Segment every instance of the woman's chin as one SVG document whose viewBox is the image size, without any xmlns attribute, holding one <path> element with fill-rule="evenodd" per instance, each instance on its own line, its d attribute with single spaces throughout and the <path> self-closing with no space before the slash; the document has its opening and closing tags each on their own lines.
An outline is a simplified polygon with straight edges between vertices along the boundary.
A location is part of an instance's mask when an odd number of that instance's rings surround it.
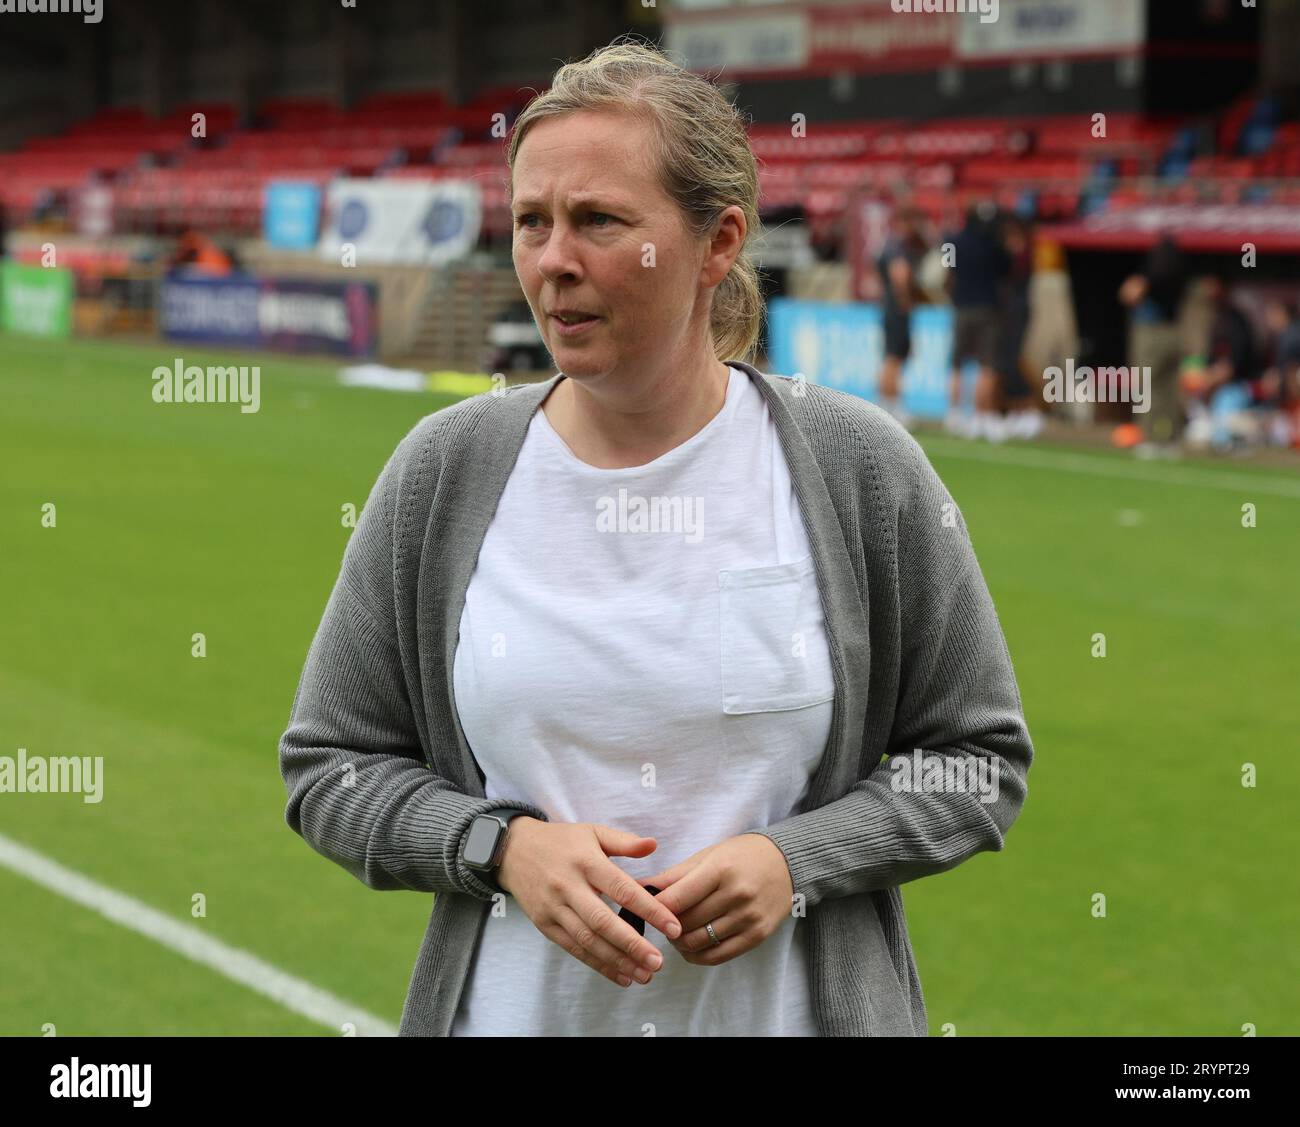
<svg viewBox="0 0 1300 1127">
<path fill-rule="evenodd" d="M 552 354 L 557 368 L 567 376 L 575 378 L 594 377 L 605 373 L 611 367 L 603 358 L 587 350 L 561 347 Z"/>
</svg>

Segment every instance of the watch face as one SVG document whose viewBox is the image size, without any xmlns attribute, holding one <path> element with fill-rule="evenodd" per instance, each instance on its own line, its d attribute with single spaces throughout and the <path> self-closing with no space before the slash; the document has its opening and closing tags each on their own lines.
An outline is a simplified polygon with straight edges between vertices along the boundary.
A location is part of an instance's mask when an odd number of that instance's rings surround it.
<svg viewBox="0 0 1300 1127">
<path fill-rule="evenodd" d="M 479 816 L 472 823 L 465 847 L 464 858 L 467 865 L 486 868 L 491 862 L 493 853 L 501 828 L 500 823 L 493 818 Z"/>
</svg>

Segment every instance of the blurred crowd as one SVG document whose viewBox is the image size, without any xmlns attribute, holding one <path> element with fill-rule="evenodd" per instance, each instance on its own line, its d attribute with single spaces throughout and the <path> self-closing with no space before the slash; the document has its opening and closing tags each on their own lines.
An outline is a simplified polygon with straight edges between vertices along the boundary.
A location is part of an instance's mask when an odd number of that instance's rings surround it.
<svg viewBox="0 0 1300 1127">
<path fill-rule="evenodd" d="M 1139 454 L 1175 455 L 1182 446 L 1230 452 L 1266 445 L 1300 447 L 1300 318 L 1294 298 L 1269 297 L 1262 302 L 1260 324 L 1251 319 L 1222 268 L 1198 279 L 1172 237 L 1164 235 L 1148 253 L 1141 269 L 1123 282 L 1117 298 L 1129 312 L 1131 348 L 1137 364 L 1152 368 L 1152 408 L 1143 418 Z M 1204 316 L 1190 346 L 1186 325 L 1194 288 Z"/>
<path fill-rule="evenodd" d="M 971 207 L 958 231 L 940 232 L 917 210 L 898 208 L 877 263 L 882 291 L 884 357 L 879 384 L 881 405 L 906 426 L 913 422 L 901 401 L 902 369 L 912 350 L 909 315 L 920 304 L 950 302 L 954 313 L 949 405 L 943 425 L 950 434 L 993 441 L 1033 437 L 1043 429 L 1045 413 L 1058 410 L 1075 421 L 1094 421 L 1095 402 L 1106 392 L 1099 382 L 1092 402 L 1048 403 L 1043 393 L 1048 369 L 1082 364 L 1071 286 L 1061 246 L 1037 234 L 1028 220 L 987 203 Z M 1115 313 L 1128 316 L 1128 355 L 1104 361 L 1147 376 L 1144 408 L 1114 428 L 1113 440 L 1143 456 L 1174 456 L 1183 448 L 1206 448 L 1227 452 L 1268 445 L 1300 448 L 1300 317 L 1294 300 L 1280 297 L 1251 300 L 1249 317 L 1224 271 L 1197 275 L 1171 236 L 1163 235 L 1117 291 Z M 972 362 L 976 369 L 972 396 L 967 395 L 963 372 Z M 1136 389 L 1123 389 L 1125 403 L 1137 402 Z"/>
</svg>

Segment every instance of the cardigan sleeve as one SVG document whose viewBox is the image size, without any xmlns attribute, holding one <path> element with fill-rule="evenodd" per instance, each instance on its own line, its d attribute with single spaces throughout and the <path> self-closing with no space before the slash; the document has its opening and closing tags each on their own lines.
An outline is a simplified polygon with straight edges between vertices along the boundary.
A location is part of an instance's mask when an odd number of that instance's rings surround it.
<svg viewBox="0 0 1300 1127">
<path fill-rule="evenodd" d="M 949 870 L 979 851 L 1001 851 L 1007 831 L 1023 807 L 1033 750 L 1006 641 L 960 511 L 918 444 L 908 436 L 915 470 L 912 486 L 899 510 L 897 563 L 900 634 L 899 690 L 887 756 L 838 800 L 756 831 L 772 839 L 785 855 L 796 893 L 810 906 L 827 899 L 887 888 Z M 964 787 L 938 784 L 938 779 L 965 780 Z"/>
<path fill-rule="evenodd" d="M 279 742 L 279 764 L 288 794 L 285 822 L 313 848 L 374 889 L 464 893 L 486 901 L 497 893 L 461 859 L 461 844 L 477 814 L 512 805 L 545 822 L 547 814 L 529 803 L 473 797 L 430 770 L 425 761 L 398 648 L 394 606 L 394 531 L 409 435 L 390 459 L 372 489 L 345 550 L 342 566 L 308 653 L 286 729 Z"/>
</svg>

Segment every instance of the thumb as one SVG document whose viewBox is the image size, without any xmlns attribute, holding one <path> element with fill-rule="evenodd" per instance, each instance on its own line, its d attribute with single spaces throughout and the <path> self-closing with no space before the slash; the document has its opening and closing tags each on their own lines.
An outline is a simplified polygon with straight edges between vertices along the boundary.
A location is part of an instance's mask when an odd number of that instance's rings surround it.
<svg viewBox="0 0 1300 1127">
<path fill-rule="evenodd" d="M 607 856 L 642 857 L 654 852 L 657 847 L 656 839 L 635 834 L 631 832 L 600 824 L 592 824 L 598 841 Z"/>
</svg>

